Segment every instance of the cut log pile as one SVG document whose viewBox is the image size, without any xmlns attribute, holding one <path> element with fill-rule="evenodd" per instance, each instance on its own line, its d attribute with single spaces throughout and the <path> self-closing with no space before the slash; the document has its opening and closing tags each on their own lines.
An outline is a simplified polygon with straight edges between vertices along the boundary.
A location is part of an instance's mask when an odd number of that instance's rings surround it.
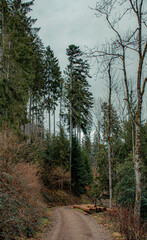
<svg viewBox="0 0 147 240">
<path fill-rule="evenodd" d="M 82 210 L 88 213 L 92 213 L 97 212 L 95 213 L 106 211 L 107 210 L 106 207 L 103 207 L 95 206 L 91 204 L 83 204 L 81 205 L 73 205 L 73 208 L 77 208 Z"/>
</svg>

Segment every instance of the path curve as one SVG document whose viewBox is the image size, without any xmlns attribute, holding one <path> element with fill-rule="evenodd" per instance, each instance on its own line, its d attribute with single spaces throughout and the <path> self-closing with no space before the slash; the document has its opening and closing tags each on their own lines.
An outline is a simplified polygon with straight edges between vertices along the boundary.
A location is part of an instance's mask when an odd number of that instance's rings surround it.
<svg viewBox="0 0 147 240">
<path fill-rule="evenodd" d="M 103 225 L 98 223 L 96 219 L 95 219 L 91 216 L 80 211 L 68 206 L 69 207 L 59 207 L 52 210 L 52 220 L 51 218 L 52 225 L 49 230 L 45 235 L 43 239 L 46 240 L 115 240 L 112 236 L 110 231 L 106 230 Z"/>
</svg>

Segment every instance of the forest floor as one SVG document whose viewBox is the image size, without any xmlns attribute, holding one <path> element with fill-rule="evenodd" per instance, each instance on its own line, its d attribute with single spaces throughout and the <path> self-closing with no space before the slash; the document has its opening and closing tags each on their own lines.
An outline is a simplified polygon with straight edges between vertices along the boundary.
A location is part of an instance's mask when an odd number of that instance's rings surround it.
<svg viewBox="0 0 147 240">
<path fill-rule="evenodd" d="M 51 222 L 49 228 L 46 232 L 43 239 L 46 240 L 98 240 L 112 240 L 117 239 L 112 236 L 112 235 L 111 231 L 107 230 L 102 224 L 98 223 L 98 222 L 93 216 L 76 209 L 73 209 L 72 206 L 64 206 L 60 207 L 52 208 L 51 213 Z"/>
</svg>

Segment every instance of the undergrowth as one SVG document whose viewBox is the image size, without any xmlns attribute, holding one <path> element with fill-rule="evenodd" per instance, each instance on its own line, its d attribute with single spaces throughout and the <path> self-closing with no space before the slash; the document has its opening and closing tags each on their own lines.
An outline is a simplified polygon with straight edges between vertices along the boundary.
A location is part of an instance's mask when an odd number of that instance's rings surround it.
<svg viewBox="0 0 147 240">
<path fill-rule="evenodd" d="M 1 187 L 0 196 L 0 217 L 1 215 L 0 222 L 0 239 L 16 239 L 16 237 L 29 238 L 33 237 L 40 229 L 40 222 L 41 218 L 46 217 L 45 214 L 45 209 L 37 204 L 36 201 L 35 197 L 30 197 L 30 196 L 23 188 L 19 182 L 17 182 L 15 178 L 8 174 L 4 172 L 3 171 L 0 175 L 0 189 Z"/>
<path fill-rule="evenodd" d="M 80 200 L 76 198 L 69 193 L 59 190 L 58 188 L 62 189 L 64 184 L 64 186 L 68 185 L 68 181 L 69 175 L 67 171 L 63 171 L 63 169 L 58 167 L 53 169 L 52 174 L 48 173 L 47 178 L 49 181 L 52 188 L 45 186 L 42 180 L 42 170 L 47 172 L 46 165 L 42 169 L 42 162 L 45 153 L 42 142 L 37 141 L 33 143 L 28 143 L 22 136 L 18 135 L 16 131 L 10 129 L 6 126 L 2 126 L 0 133 L 0 240 L 27 239 L 33 238 L 38 239 L 38 233 L 42 231 L 43 229 L 42 225 L 49 222 L 49 217 L 47 213 L 47 208 L 52 206 L 63 205 L 68 205 Z"/>
<path fill-rule="evenodd" d="M 46 212 L 46 205 L 44 202 L 40 192 L 42 186 L 37 175 L 38 170 L 36 165 L 28 162 L 32 157 L 36 157 L 36 151 L 32 150 L 29 146 L 26 141 L 13 130 L 8 128 L 7 126 L 3 126 L 0 132 L 0 240 L 11 240 L 20 238 L 21 239 L 28 239 L 34 237 L 36 233 L 40 231 L 40 224 L 42 218 L 48 218 Z"/>
<path fill-rule="evenodd" d="M 99 220 L 99 221 L 111 230 L 116 233 L 120 233 L 119 239 L 126 240 L 145 240 L 147 236 L 146 228 L 146 224 L 144 223 L 140 224 L 140 226 L 136 226 L 133 215 L 133 210 L 120 207 L 118 207 L 118 208 L 107 211 L 102 213 L 98 213 L 97 216 Z"/>
</svg>

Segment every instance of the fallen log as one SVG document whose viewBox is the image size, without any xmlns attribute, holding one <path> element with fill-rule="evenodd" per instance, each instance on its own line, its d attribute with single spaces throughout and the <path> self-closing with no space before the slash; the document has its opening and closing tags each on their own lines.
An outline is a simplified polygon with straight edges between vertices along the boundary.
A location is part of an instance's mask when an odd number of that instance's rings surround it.
<svg viewBox="0 0 147 240">
<path fill-rule="evenodd" d="M 93 213 L 94 211 L 94 210 L 87 206 L 83 205 L 74 205 L 73 208 L 77 208 L 82 210 L 88 213 Z"/>
<path fill-rule="evenodd" d="M 106 211 L 107 210 L 106 207 L 97 207 L 99 206 L 95 207 L 94 205 L 90 204 L 83 204 L 81 205 L 73 205 L 73 208 L 77 208 L 82 210 L 88 213 L 90 213 L 97 212 L 95 213 Z"/>
</svg>

